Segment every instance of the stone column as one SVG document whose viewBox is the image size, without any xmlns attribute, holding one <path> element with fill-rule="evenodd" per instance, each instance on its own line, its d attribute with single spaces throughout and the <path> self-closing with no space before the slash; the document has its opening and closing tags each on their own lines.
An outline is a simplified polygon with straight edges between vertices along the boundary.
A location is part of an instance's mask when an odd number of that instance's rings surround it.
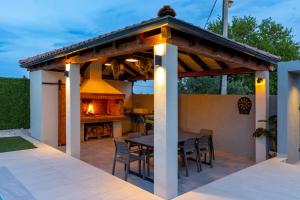
<svg viewBox="0 0 300 200">
<path fill-rule="evenodd" d="M 259 122 L 259 120 L 265 120 L 269 118 L 269 72 L 267 71 L 263 71 L 259 72 L 256 72 L 255 77 L 255 128 L 266 128 L 268 123 L 264 122 Z M 255 158 L 257 163 L 266 160 L 267 151 L 266 146 L 267 148 L 266 137 L 262 136 L 258 138 L 256 138 L 255 147 Z"/>
<path fill-rule="evenodd" d="M 161 63 L 156 62 L 154 72 L 154 193 L 164 199 L 170 199 L 177 196 L 178 184 L 178 174 L 177 170 L 178 166 L 177 150 L 178 142 L 178 92 L 177 88 L 178 72 L 177 62 L 178 56 L 178 51 L 177 46 L 169 44 L 162 44 L 154 46 L 154 54 L 160 56 L 161 56 Z M 160 59 L 154 59 L 157 61 Z"/>
<path fill-rule="evenodd" d="M 68 73 L 68 77 L 66 77 L 66 152 L 69 156 L 70 155 L 79 159 L 80 157 L 80 65 L 78 64 L 66 64 L 66 70 Z"/>
</svg>

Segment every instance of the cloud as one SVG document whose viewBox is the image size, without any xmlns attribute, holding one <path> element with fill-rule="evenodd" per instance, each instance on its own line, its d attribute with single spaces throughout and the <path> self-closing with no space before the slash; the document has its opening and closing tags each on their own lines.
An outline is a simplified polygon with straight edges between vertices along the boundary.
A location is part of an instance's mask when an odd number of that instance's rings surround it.
<svg viewBox="0 0 300 200">
<path fill-rule="evenodd" d="M 72 0 L 45 0 L 41 1 L 35 0 L 27 0 L 25 1 L 13 0 L 1 2 L 0 13 L 0 76 L 21 76 L 28 73 L 18 67 L 18 60 L 20 59 L 74 43 L 94 36 L 112 31 L 145 20 L 156 17 L 157 12 L 164 4 L 169 4 L 176 10 L 178 18 L 196 25 L 203 27 L 214 1 L 212 0 L 167 0 L 163 1 L 159 0 L 144 1 L 136 0 L 116 0 L 104 1 L 94 0 L 76 1 L 76 3 Z M 256 17 L 260 20 L 266 18 L 271 17 L 277 22 L 281 23 L 285 26 L 294 28 L 294 33 L 298 41 L 300 41 L 300 25 L 300 5 L 297 0 L 262 0 L 258 1 L 250 0 L 235 0 L 233 7 L 229 10 L 230 16 L 240 16 L 251 15 Z M 210 20 L 214 20 L 221 14 L 222 0 L 218 0 L 216 7 Z"/>
</svg>

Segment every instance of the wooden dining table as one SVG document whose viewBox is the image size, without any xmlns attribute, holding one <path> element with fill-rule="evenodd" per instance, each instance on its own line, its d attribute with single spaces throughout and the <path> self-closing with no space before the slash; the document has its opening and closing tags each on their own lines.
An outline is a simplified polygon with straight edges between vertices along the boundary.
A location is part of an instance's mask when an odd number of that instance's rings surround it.
<svg viewBox="0 0 300 200">
<path fill-rule="evenodd" d="M 125 141 L 131 144 L 135 144 L 139 146 L 146 147 L 146 149 L 150 149 L 153 150 L 154 148 L 154 135 L 145 135 L 147 136 L 142 136 L 134 138 L 129 138 L 125 139 Z M 185 141 L 192 138 L 200 138 L 204 135 L 202 134 L 193 132 L 183 131 L 179 131 L 178 134 L 178 145 L 182 144 Z M 130 173 L 137 176 L 142 177 L 141 174 L 138 173 L 134 171 L 130 170 L 129 173 Z M 153 178 L 149 177 L 150 176 L 145 176 L 144 178 L 149 181 L 152 182 L 154 182 Z"/>
</svg>

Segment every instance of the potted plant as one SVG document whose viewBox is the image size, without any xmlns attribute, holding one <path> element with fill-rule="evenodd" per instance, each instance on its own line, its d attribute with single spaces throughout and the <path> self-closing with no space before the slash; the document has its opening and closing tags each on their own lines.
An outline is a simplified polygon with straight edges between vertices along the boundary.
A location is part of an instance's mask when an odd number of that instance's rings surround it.
<svg viewBox="0 0 300 200">
<path fill-rule="evenodd" d="M 257 128 L 253 134 L 253 137 L 257 137 L 258 138 L 262 136 L 265 136 L 267 140 L 267 148 L 269 157 L 275 157 L 277 154 L 277 116 L 275 115 L 272 116 L 268 118 L 270 119 L 266 120 L 259 120 L 259 122 L 263 122 L 267 123 L 267 128 Z"/>
</svg>

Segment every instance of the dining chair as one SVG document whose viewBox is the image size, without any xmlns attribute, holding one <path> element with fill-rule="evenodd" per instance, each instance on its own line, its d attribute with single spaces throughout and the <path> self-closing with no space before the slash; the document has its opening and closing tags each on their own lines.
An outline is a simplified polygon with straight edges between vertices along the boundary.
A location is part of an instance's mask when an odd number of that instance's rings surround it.
<svg viewBox="0 0 300 200">
<path fill-rule="evenodd" d="M 200 132 L 200 134 L 207 135 L 209 136 L 210 148 L 210 149 L 212 152 L 212 159 L 215 160 L 214 144 L 213 143 L 213 130 L 209 129 L 201 129 Z"/>
<path fill-rule="evenodd" d="M 137 138 L 142 136 L 142 133 L 138 132 L 129 132 L 127 136 L 128 140 L 129 139 Z M 133 152 L 137 153 L 141 150 L 140 146 L 134 143 L 130 143 L 129 146 L 131 151 L 135 151 Z"/>
<path fill-rule="evenodd" d="M 120 162 L 120 163 L 124 164 L 125 170 L 125 181 L 127 181 L 128 174 L 130 169 L 130 163 L 136 161 L 138 161 L 139 173 L 141 176 L 141 161 L 143 164 L 143 173 L 142 175 L 144 179 L 145 177 L 145 156 L 142 154 L 132 153 L 130 150 L 129 144 L 124 141 L 120 141 L 114 140 L 115 148 L 115 152 L 113 162 L 112 174 L 114 175 L 115 173 L 116 162 Z"/>
<path fill-rule="evenodd" d="M 185 166 L 186 176 L 189 176 L 188 161 L 187 163 L 188 158 L 193 158 L 194 155 L 196 155 L 196 159 L 197 171 L 200 172 L 200 164 L 199 158 L 197 152 L 196 143 L 196 139 L 194 138 L 190 138 L 183 142 L 183 146 L 182 144 L 179 148 L 180 154 L 181 154 L 184 166 Z"/>
<path fill-rule="evenodd" d="M 206 164 L 207 161 L 207 154 L 209 157 L 209 164 L 211 168 L 213 167 L 212 160 L 212 152 L 210 142 L 210 136 L 208 135 L 204 135 L 197 139 L 196 147 L 197 145 L 197 154 L 199 159 L 200 167 L 201 171 L 202 169 L 201 162 L 201 157 L 204 156 L 204 160 Z"/>
</svg>

